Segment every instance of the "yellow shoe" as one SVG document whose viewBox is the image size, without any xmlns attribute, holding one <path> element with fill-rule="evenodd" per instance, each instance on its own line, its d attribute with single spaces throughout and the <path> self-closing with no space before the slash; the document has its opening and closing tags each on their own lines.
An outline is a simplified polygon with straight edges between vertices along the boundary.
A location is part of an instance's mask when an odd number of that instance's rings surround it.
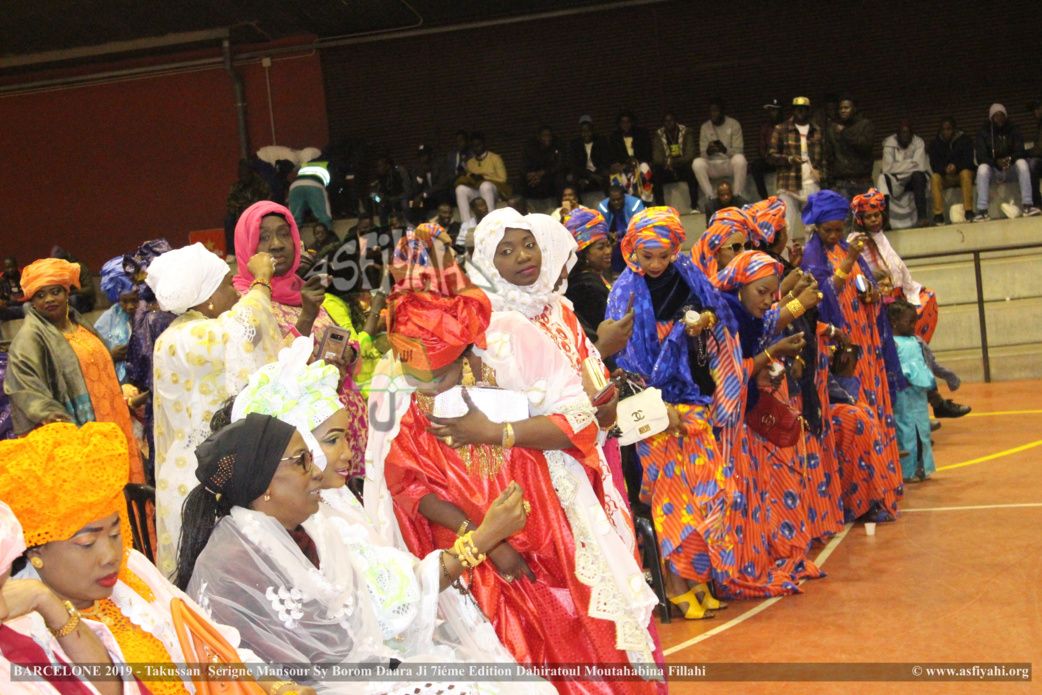
<svg viewBox="0 0 1042 695">
<path fill-rule="evenodd" d="M 707 619 L 715 616 L 712 612 L 707 610 L 699 603 L 695 594 L 697 590 L 693 589 L 677 597 L 669 598 L 669 602 L 680 608 L 681 604 L 688 603 L 688 609 L 683 615 L 684 619 L 695 620 Z"/>
<path fill-rule="evenodd" d="M 702 597 L 700 604 L 705 610 L 719 610 L 727 608 L 727 604 L 721 602 L 713 596 L 707 583 L 700 583 L 693 589 L 697 595 L 701 593 Z"/>
</svg>

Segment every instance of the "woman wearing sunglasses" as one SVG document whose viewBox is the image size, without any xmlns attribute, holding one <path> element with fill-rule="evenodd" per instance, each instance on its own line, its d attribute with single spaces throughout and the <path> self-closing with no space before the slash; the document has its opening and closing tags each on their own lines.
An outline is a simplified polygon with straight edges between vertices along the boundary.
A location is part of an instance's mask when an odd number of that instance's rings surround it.
<svg viewBox="0 0 1042 695">
<path fill-rule="evenodd" d="M 727 208 L 718 212 L 710 220 L 706 230 L 692 249 L 691 258 L 694 263 L 708 279 L 714 278 L 718 272 L 728 265 L 734 257 L 744 250 L 754 249 L 753 235 L 756 229 L 756 222 L 750 214 L 738 208 Z"/>
</svg>

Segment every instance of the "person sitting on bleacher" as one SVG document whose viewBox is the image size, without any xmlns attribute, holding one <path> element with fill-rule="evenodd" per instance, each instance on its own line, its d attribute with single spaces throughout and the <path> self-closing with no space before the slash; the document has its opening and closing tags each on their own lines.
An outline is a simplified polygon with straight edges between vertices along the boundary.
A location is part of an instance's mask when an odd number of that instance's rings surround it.
<svg viewBox="0 0 1042 695">
<path fill-rule="evenodd" d="M 976 136 L 977 180 L 977 211 L 974 222 L 989 221 L 990 185 L 992 181 L 1001 183 L 1017 181 L 1020 187 L 1023 216 L 1036 216 L 1042 214 L 1042 210 L 1035 206 L 1031 186 L 1030 169 L 1026 156 L 1023 137 L 1018 127 L 1009 121 L 1006 109 L 1002 104 L 996 103 L 989 108 L 989 120 L 984 123 Z"/>
<path fill-rule="evenodd" d="M 904 119 L 900 124 L 898 131 L 883 140 L 882 172 L 878 181 L 879 188 L 886 195 L 888 206 L 893 198 L 900 198 L 910 192 L 913 196 L 917 214 L 917 227 L 931 226 L 927 202 L 928 179 L 927 170 L 927 161 L 924 141 L 914 133 L 910 120 Z"/>
<path fill-rule="evenodd" d="M 710 119 L 703 123 L 700 130 L 700 156 L 694 160 L 692 167 L 699 186 L 708 195 L 713 189 L 709 179 L 733 177 L 733 188 L 740 194 L 744 191 L 748 165 L 744 153 L 744 141 L 741 124 L 725 114 L 725 107 L 723 99 L 717 98 L 710 102 L 709 111 Z"/>
<path fill-rule="evenodd" d="M 973 203 L 974 158 L 973 143 L 970 137 L 956 127 L 955 118 L 949 117 L 942 120 L 937 137 L 931 142 L 928 151 L 932 172 L 931 185 L 934 219 L 935 224 L 944 224 L 944 206 L 943 189 L 960 186 L 966 220 L 972 222 L 974 218 Z"/>
</svg>

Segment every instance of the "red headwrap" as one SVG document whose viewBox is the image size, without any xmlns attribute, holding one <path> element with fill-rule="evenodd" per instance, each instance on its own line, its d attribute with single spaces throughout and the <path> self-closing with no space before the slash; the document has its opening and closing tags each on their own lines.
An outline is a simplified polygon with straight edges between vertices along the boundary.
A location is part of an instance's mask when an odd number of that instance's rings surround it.
<svg viewBox="0 0 1042 695">
<path fill-rule="evenodd" d="M 259 243 L 262 218 L 269 214 L 278 214 L 284 217 L 290 228 L 293 245 L 293 260 L 289 269 L 285 274 L 271 277 L 272 302 L 289 306 L 301 306 L 302 300 L 300 290 L 304 283 L 303 279 L 296 275 L 300 262 L 301 244 L 299 231 L 294 218 L 287 208 L 271 201 L 260 201 L 247 208 L 239 218 L 235 231 L 235 250 L 238 272 L 232 281 L 239 292 L 247 292 L 254 278 L 247 268 L 250 259 L 257 251 Z"/>
<path fill-rule="evenodd" d="M 455 295 L 446 296 L 426 291 L 415 292 L 403 291 L 393 293 L 388 301 L 388 335 L 392 348 L 401 361 L 417 371 L 429 372 L 451 364 L 472 344 L 485 348 L 485 331 L 489 325 L 492 309 L 487 295 L 475 286 L 470 285 Z"/>
<path fill-rule="evenodd" d="M 869 212 L 880 212 L 886 210 L 886 203 L 885 196 L 875 188 L 871 188 L 866 194 L 855 196 L 851 204 L 851 208 L 858 223 L 863 225 L 863 215 Z"/>
<path fill-rule="evenodd" d="M 80 288 L 80 265 L 56 258 L 48 258 L 36 261 L 23 269 L 20 282 L 24 295 L 25 300 L 30 300 L 37 291 L 48 286 L 61 286 L 68 292 L 73 287 Z"/>
</svg>

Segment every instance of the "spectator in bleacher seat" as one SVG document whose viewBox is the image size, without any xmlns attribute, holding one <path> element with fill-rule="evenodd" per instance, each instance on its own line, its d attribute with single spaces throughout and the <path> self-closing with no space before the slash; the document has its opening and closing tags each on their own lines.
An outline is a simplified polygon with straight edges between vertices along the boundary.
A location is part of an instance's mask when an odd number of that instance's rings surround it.
<svg viewBox="0 0 1042 695">
<path fill-rule="evenodd" d="M 557 198 L 564 184 L 567 166 L 565 149 L 548 125 L 542 125 L 536 135 L 525 145 L 522 156 L 521 191 L 524 196 L 538 199 Z"/>
<path fill-rule="evenodd" d="M 748 165 L 744 152 L 744 140 L 741 125 L 734 119 L 725 115 L 725 105 L 723 99 L 717 98 L 710 102 L 709 109 L 710 118 L 701 125 L 699 148 L 700 156 L 694 160 L 692 167 L 699 186 L 708 196 L 713 189 L 710 179 L 733 177 L 733 189 L 740 193 L 744 192 Z"/>
<path fill-rule="evenodd" d="M 882 172 L 879 178 L 878 186 L 887 198 L 888 208 L 894 198 L 900 198 L 911 192 L 913 197 L 917 215 L 917 227 L 926 227 L 931 225 L 927 198 L 929 185 L 928 166 L 924 140 L 914 133 L 910 119 L 903 119 L 900 124 L 898 131 L 884 139 L 882 146 Z"/>
<path fill-rule="evenodd" d="M 960 187 L 966 220 L 972 222 L 974 218 L 973 196 L 974 164 L 974 143 L 970 136 L 957 128 L 954 118 L 948 117 L 941 122 L 937 137 L 930 144 L 928 152 L 932 172 L 931 181 L 931 189 L 933 205 L 934 224 L 944 224 L 944 200 L 943 191 L 947 188 Z"/>
<path fill-rule="evenodd" d="M 417 225 L 424 222 L 433 210 L 443 204 L 452 202 L 451 185 L 451 178 L 444 164 L 434 157 L 432 148 L 428 145 L 420 145 L 417 154 L 417 164 L 412 173 L 411 181 L 412 187 L 409 209 L 410 221 Z"/>
<path fill-rule="evenodd" d="M 568 213 L 581 206 L 579 192 L 576 187 L 570 186 L 565 186 L 562 191 L 561 204 L 551 215 L 556 221 L 563 222 Z"/>
<path fill-rule="evenodd" d="M 473 237 L 476 227 L 489 214 L 489 208 L 485 200 L 479 197 L 471 201 L 469 208 L 470 215 L 468 219 L 462 222 L 456 241 L 455 249 L 460 256 L 468 257 L 474 246 L 474 241 Z"/>
<path fill-rule="evenodd" d="M 269 200 L 273 198 L 271 186 L 251 167 L 249 160 L 243 159 L 238 162 L 238 179 L 231 186 L 226 203 L 226 217 L 224 222 L 226 253 L 230 254 L 234 253 L 234 228 L 241 214 L 251 205 L 262 200 Z"/>
<path fill-rule="evenodd" d="M 611 269 L 616 274 L 621 273 L 626 267 L 625 260 L 622 256 L 620 242 L 625 235 L 631 218 L 635 214 L 645 209 L 644 203 L 638 198 L 628 194 L 621 186 L 614 185 L 610 188 L 608 197 L 601 201 L 598 208 L 605 221 L 609 235 L 612 239 L 613 248 Z"/>
<path fill-rule="evenodd" d="M 21 273 L 17 261 L 14 257 L 9 256 L 3 259 L 3 270 L 0 274 L 0 321 L 4 321 L 22 319 L 24 315 L 23 304 L 22 300 L 24 295 L 20 285 Z"/>
<path fill-rule="evenodd" d="M 446 230 L 452 240 L 455 241 L 460 231 L 461 223 L 453 219 L 453 208 L 451 204 L 447 203 L 441 203 L 437 209 L 437 215 L 432 221 Z"/>
<path fill-rule="evenodd" d="M 759 158 L 755 160 L 748 166 L 757 188 L 757 192 L 761 199 L 766 199 L 768 195 L 765 179 L 766 174 L 776 172 L 776 167 L 770 162 L 770 148 L 775 127 L 782 122 L 782 109 L 778 99 L 773 99 L 763 106 L 765 117 L 759 131 L 758 150 Z"/>
<path fill-rule="evenodd" d="M 93 311 L 97 301 L 97 291 L 95 286 L 93 273 L 86 264 L 75 258 L 71 253 L 56 245 L 52 248 L 50 258 L 64 260 L 70 263 L 79 264 L 79 287 L 71 290 L 68 296 L 68 304 L 82 314 L 87 314 Z"/>
<path fill-rule="evenodd" d="M 990 183 L 1018 181 L 1020 187 L 1022 208 L 1024 216 L 1035 216 L 1042 213 L 1035 205 L 1031 185 L 1030 169 L 1026 156 L 1023 136 L 1017 126 L 1008 120 L 1006 108 L 1002 104 L 994 103 L 989 110 L 989 119 L 982 126 L 976 137 L 977 181 L 977 211 L 974 221 L 980 222 L 989 220 Z"/>
<path fill-rule="evenodd" d="M 819 129 L 823 132 L 829 124 L 839 119 L 839 105 L 840 99 L 839 95 L 833 92 L 827 92 L 824 95 L 821 107 L 815 110 L 810 117 L 810 121 Z"/>
<path fill-rule="evenodd" d="M 667 111 L 663 118 L 663 126 L 657 130 L 652 139 L 652 178 L 655 206 L 665 206 L 664 187 L 667 183 L 682 182 L 687 184 L 692 208 L 696 208 L 698 197 L 698 185 L 692 169 L 692 163 L 697 153 L 697 148 L 694 132 L 677 122 L 675 114 Z"/>
<path fill-rule="evenodd" d="M 773 132 L 769 154 L 770 161 L 776 168 L 777 196 L 786 203 L 786 222 L 790 234 L 794 234 L 803 209 L 810 195 L 819 191 L 825 162 L 823 146 L 824 138 L 822 129 L 810 120 L 811 101 L 806 97 L 794 97 L 793 102 L 793 116 L 776 126 Z"/>
<path fill-rule="evenodd" d="M 872 186 L 874 126 L 873 122 L 861 113 L 854 98 L 847 96 L 840 99 L 838 110 L 838 119 L 830 123 L 825 130 L 829 188 L 841 194 L 849 201 L 855 196 L 866 193 Z"/>
<path fill-rule="evenodd" d="M 632 195 L 639 197 L 647 203 L 654 201 L 651 167 L 652 155 L 652 144 L 648 131 L 638 125 L 635 114 L 629 110 L 622 110 L 617 117 L 617 129 L 609 136 L 612 158 L 610 184 L 619 183 Z"/>
<path fill-rule="evenodd" d="M 382 224 L 386 224 L 392 212 L 406 210 L 412 198 L 412 183 L 408 172 L 402 167 L 396 165 L 388 155 L 380 155 L 373 161 L 373 171 L 368 186 L 368 206 L 373 215 L 379 218 Z"/>
<path fill-rule="evenodd" d="M 506 206 L 515 210 L 522 215 L 526 215 L 529 214 L 529 210 L 527 200 L 523 195 L 514 195 L 507 199 Z"/>
<path fill-rule="evenodd" d="M 452 181 L 466 173 L 466 163 L 473 155 L 470 146 L 470 137 L 466 131 L 460 130 L 455 135 L 455 148 L 448 156 L 447 161 L 447 165 L 449 172 L 449 177 Z"/>
<path fill-rule="evenodd" d="M 607 195 L 609 184 L 609 169 L 611 165 L 610 145 L 606 139 L 596 134 L 592 117 L 584 115 L 579 118 L 580 134 L 570 142 L 569 161 L 570 172 L 568 176 L 568 182 L 578 187 L 580 194 L 589 191 L 602 191 Z"/>
<path fill-rule="evenodd" d="M 721 210 L 730 207 L 743 207 L 749 203 L 743 196 L 734 194 L 731 184 L 726 180 L 720 182 L 716 189 L 716 195 L 705 202 L 705 213 L 707 220 Z"/>
<path fill-rule="evenodd" d="M 305 222 L 308 211 L 312 212 L 318 221 L 328 226 L 332 226 L 332 213 L 327 188 L 332 181 L 329 169 L 329 161 L 311 160 L 302 165 L 298 171 L 296 179 L 289 185 L 288 206 L 298 228 Z M 226 251 L 230 254 L 235 252 L 234 246 L 230 246 Z"/>
<path fill-rule="evenodd" d="M 488 150 L 483 133 L 475 132 L 471 136 L 471 148 L 473 156 L 467 160 L 466 173 L 455 180 L 455 189 L 458 207 L 461 217 L 470 217 L 470 201 L 480 196 L 486 203 L 489 210 L 495 209 L 497 199 L 510 196 L 510 189 L 507 183 L 507 171 L 501 156 Z"/>
<path fill-rule="evenodd" d="M 1027 150 L 1028 161 L 1031 174 L 1031 180 L 1033 200 L 1037 206 L 1042 204 L 1042 198 L 1040 198 L 1040 179 L 1042 179 L 1042 101 L 1034 100 L 1028 104 L 1028 110 L 1033 116 L 1037 124 L 1034 141 L 1031 148 Z"/>
</svg>

